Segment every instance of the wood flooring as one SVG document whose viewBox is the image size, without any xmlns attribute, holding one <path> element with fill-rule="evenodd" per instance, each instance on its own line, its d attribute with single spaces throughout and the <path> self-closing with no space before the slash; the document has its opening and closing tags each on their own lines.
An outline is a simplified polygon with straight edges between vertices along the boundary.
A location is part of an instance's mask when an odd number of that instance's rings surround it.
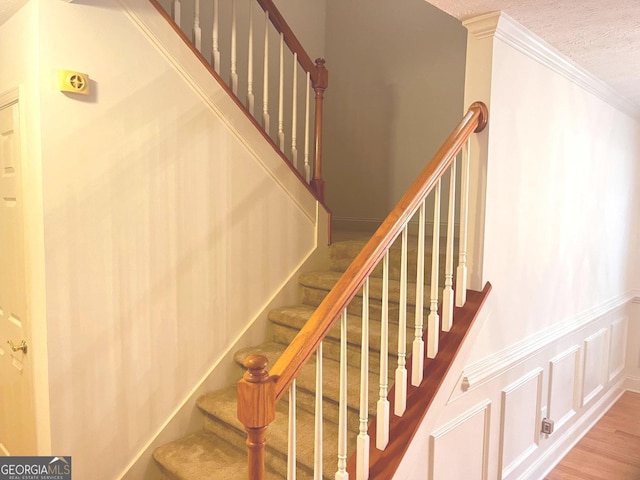
<svg viewBox="0 0 640 480">
<path fill-rule="evenodd" d="M 576 445 L 556 467 L 546 476 L 544 480 L 640 480 L 640 393 L 625 392 L 611 408 L 597 423 Z"/>
</svg>

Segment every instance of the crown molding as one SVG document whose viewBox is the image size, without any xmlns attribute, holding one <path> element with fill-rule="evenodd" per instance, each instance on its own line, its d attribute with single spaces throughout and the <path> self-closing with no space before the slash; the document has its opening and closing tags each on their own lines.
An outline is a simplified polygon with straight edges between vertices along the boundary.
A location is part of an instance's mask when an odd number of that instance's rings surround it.
<svg viewBox="0 0 640 480">
<path fill-rule="evenodd" d="M 606 83 L 599 79 L 539 37 L 527 29 L 503 12 L 493 12 L 466 20 L 462 24 L 475 39 L 496 38 L 541 64 L 564 77 L 622 112 L 635 118 L 640 118 L 640 107 L 621 95 Z"/>
</svg>

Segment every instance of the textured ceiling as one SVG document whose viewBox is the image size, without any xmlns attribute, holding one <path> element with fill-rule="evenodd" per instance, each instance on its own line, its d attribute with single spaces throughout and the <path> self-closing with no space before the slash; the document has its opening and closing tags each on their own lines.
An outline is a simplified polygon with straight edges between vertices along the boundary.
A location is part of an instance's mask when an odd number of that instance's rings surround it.
<svg viewBox="0 0 640 480">
<path fill-rule="evenodd" d="M 640 0 L 531 0 L 427 0 L 432 4 L 451 15 L 461 20 L 496 11 L 503 11 L 588 71 L 606 83 L 632 103 L 636 110 L 640 111 Z M 28 1 L 26 0 L 0 0 L 0 25 Z"/>
<path fill-rule="evenodd" d="M 458 19 L 463 20 L 487 13 L 498 11 L 504 12 L 598 78 L 606 83 L 633 104 L 636 110 L 640 111 L 640 0 L 532 0 L 427 0 L 432 4 Z"/>
</svg>

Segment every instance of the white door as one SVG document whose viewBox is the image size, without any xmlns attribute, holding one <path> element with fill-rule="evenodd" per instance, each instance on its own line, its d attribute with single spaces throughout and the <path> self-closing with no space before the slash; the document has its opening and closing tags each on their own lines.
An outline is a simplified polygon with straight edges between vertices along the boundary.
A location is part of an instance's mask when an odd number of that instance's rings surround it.
<svg viewBox="0 0 640 480">
<path fill-rule="evenodd" d="M 24 223 L 23 219 L 20 132 L 20 114 L 17 91 L 10 94 L 0 95 L 0 455 L 37 455 L 32 368 L 29 347 L 29 317 L 26 286 Z M 26 348 L 20 348 L 24 340 Z"/>
</svg>

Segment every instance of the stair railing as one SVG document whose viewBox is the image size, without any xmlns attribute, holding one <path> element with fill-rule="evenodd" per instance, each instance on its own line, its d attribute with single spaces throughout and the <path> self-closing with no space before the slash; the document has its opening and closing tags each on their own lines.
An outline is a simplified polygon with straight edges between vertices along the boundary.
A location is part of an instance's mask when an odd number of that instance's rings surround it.
<svg viewBox="0 0 640 480">
<path fill-rule="evenodd" d="M 323 101 L 328 82 L 328 72 L 323 58 L 312 61 L 272 0 L 212 0 L 201 4 L 200 0 L 150 0 L 167 19 L 173 22 L 174 26 L 221 83 L 238 99 L 239 103 L 290 163 L 291 167 L 313 188 L 319 201 L 324 202 L 324 182 L 322 176 Z M 311 122 L 314 121 L 313 132 L 309 131 Z M 314 104 L 309 100 L 313 91 Z"/>
<path fill-rule="evenodd" d="M 426 336 L 426 357 L 433 358 L 438 354 L 440 330 L 448 332 L 453 326 L 453 305 L 463 306 L 466 296 L 466 233 L 469 175 L 469 150 L 471 134 L 484 130 L 489 112 L 482 102 L 473 103 L 460 123 L 318 307 L 309 320 L 268 372 L 266 357 L 251 354 L 244 363 L 248 370 L 238 385 L 238 417 L 247 430 L 249 480 L 263 480 L 265 473 L 265 447 L 267 426 L 275 419 L 277 402 L 289 391 L 289 479 L 295 478 L 296 465 L 295 450 L 295 379 L 307 362 L 316 354 L 316 390 L 314 478 L 348 479 L 347 464 L 349 442 L 347 428 L 347 312 L 354 312 L 350 304 L 357 294 L 362 297 L 362 341 L 360 367 L 360 392 L 356 407 L 360 412 L 356 443 L 356 479 L 369 479 L 369 410 L 376 411 L 376 448 L 383 451 L 390 442 L 390 410 L 388 377 L 389 333 L 389 251 L 395 240 L 401 236 L 401 256 L 399 282 L 398 347 L 394 355 L 397 359 L 395 382 L 394 415 L 402 417 L 407 407 L 408 378 L 413 386 L 419 386 L 423 380 Z M 337 440 L 336 472 L 323 472 L 323 433 L 322 406 L 323 402 L 322 353 L 323 342 L 329 331 L 339 320 L 340 326 L 339 420 Z M 369 326 L 370 276 L 380 262 L 382 266 L 381 315 L 379 393 L 375 406 L 369 404 Z M 442 322 L 438 313 L 439 293 L 440 198 L 442 177 L 450 170 L 448 212 L 446 222 L 446 256 L 442 294 Z M 415 298 L 415 310 L 413 325 L 408 325 L 407 300 L 408 294 L 408 238 L 414 215 L 417 219 Z M 430 291 L 424 293 L 426 208 L 427 195 L 434 191 Z M 461 160 L 459 259 L 454 292 L 454 237 L 457 157 L 466 144 Z M 413 332 L 411 374 L 407 372 L 407 332 Z M 428 311 L 426 334 L 422 320 Z"/>
</svg>

